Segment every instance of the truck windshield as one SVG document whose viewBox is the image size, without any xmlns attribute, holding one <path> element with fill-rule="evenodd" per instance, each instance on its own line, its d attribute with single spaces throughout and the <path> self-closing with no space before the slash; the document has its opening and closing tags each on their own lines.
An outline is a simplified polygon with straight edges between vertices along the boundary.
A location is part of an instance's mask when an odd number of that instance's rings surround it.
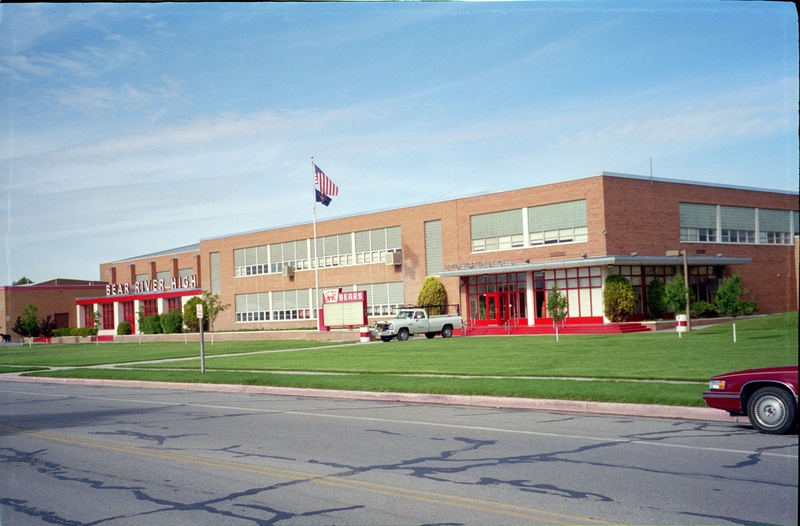
<svg viewBox="0 0 800 526">
<path fill-rule="evenodd" d="M 413 312 L 411 311 L 401 311 L 397 314 L 396 319 L 409 319 L 413 317 Z"/>
</svg>

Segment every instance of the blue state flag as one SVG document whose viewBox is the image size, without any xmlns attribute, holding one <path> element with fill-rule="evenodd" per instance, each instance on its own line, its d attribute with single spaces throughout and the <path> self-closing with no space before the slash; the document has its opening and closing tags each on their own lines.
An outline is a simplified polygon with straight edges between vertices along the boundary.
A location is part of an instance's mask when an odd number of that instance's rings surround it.
<svg viewBox="0 0 800 526">
<path fill-rule="evenodd" d="M 330 197 L 321 193 L 319 190 L 315 189 L 316 198 L 316 202 L 318 202 L 324 205 L 324 206 L 328 206 L 331 202 L 332 201 Z"/>
</svg>

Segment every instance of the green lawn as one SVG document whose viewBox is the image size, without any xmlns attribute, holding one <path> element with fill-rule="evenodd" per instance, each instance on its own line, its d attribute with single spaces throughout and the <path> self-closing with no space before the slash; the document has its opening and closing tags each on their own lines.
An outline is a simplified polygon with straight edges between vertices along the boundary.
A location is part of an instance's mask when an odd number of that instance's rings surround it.
<svg viewBox="0 0 800 526">
<path fill-rule="evenodd" d="M 694 331 L 679 338 L 676 333 L 640 333 L 624 335 L 584 335 L 562 336 L 559 342 L 548 336 L 486 337 L 439 339 L 416 338 L 407 342 L 376 343 L 371 345 L 345 346 L 291 353 L 277 353 L 206 359 L 206 367 L 218 370 L 254 370 L 404 374 L 443 374 L 477 376 L 538 376 L 676 380 L 706 382 L 709 377 L 729 370 L 797 363 L 797 313 L 737 321 L 737 343 L 733 344 L 731 323 Z M 165 363 L 162 367 L 198 369 L 198 362 Z"/>
<path fill-rule="evenodd" d="M 38 345 L 9 348 L 0 348 L 0 365 L 15 365 L 63 367 L 68 366 L 87 366 L 173 358 L 200 356 L 199 342 L 145 342 L 141 344 L 135 343 L 65 344 Z M 204 348 L 206 356 L 223 354 L 242 353 L 265 350 L 274 350 L 308 348 L 330 346 L 330 343 L 299 340 L 283 340 L 229 341 L 215 342 L 213 346 L 207 338 Z"/>
<path fill-rule="evenodd" d="M 99 370 L 81 369 L 35 374 L 39 375 L 139 379 L 162 381 L 209 382 L 290 386 L 355 390 L 484 395 L 703 406 L 700 396 L 709 377 L 729 370 L 798 363 L 798 318 L 796 312 L 737 321 L 737 343 L 733 344 L 731 323 L 694 331 L 679 338 L 675 332 L 585 336 L 561 336 L 559 343 L 549 336 L 457 338 L 336 346 L 314 348 L 307 342 L 286 341 L 226 342 L 207 347 L 206 374 L 199 374 L 199 360 L 143 365 L 141 370 Z M 7 352 L 0 353 L 0 364 L 29 365 L 57 365 L 46 358 L 68 365 L 114 362 L 112 349 L 121 344 L 102 346 L 60 346 L 57 353 L 47 347 L 35 349 L 37 356 L 18 356 L 10 361 Z M 157 344 L 120 346 L 118 363 L 162 357 L 198 356 L 198 344 Z M 309 347 L 295 352 L 255 354 L 214 358 L 214 354 L 241 353 L 263 350 L 292 348 Z M 349 373 L 344 375 L 272 374 L 267 371 Z M 474 378 L 402 376 L 419 374 L 469 376 Z M 106 354 L 102 360 L 91 358 L 92 350 Z M 69 347 L 87 347 L 83 355 Z M 564 379 L 518 378 L 514 376 L 563 378 Z M 591 378 L 595 381 L 576 381 L 569 378 Z M 62 351 L 72 353 L 71 359 L 59 355 Z M 667 381 L 697 382 L 677 385 Z M 636 382 L 624 380 L 656 380 L 652 382 Z"/>
</svg>

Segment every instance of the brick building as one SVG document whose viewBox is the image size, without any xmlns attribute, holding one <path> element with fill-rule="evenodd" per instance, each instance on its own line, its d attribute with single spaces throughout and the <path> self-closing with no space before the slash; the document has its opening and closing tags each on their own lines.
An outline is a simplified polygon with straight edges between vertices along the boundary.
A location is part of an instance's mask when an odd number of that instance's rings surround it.
<svg viewBox="0 0 800 526">
<path fill-rule="evenodd" d="M 0 287 L 0 333 L 18 337 L 11 331 L 15 323 L 29 303 L 37 306 L 37 316 L 40 320 L 50 316 L 58 328 L 78 327 L 75 309 L 77 299 L 86 296 L 92 296 L 104 293 L 106 282 L 101 282 L 58 278 L 42 283 Z"/>
<path fill-rule="evenodd" d="M 219 294 L 222 302 L 232 305 L 216 319 L 215 330 L 316 327 L 315 301 L 325 289 L 366 290 L 370 319 L 387 317 L 402 304 L 414 304 L 425 277 L 436 275 L 447 289 L 449 303 L 458 304 L 463 317 L 473 325 L 535 324 L 550 323 L 544 305 L 554 283 L 569 299 L 569 323 L 603 323 L 602 284 L 609 274 L 622 274 L 633 283 L 638 308 L 630 320 L 646 318 L 646 284 L 656 277 L 668 282 L 683 271 L 683 258 L 666 254 L 675 250 L 687 251 L 690 283 L 697 299 L 711 301 L 722 278 L 739 273 L 750 300 L 756 301 L 764 314 L 798 309 L 798 271 L 796 239 L 798 232 L 798 194 L 604 173 L 578 180 L 316 222 L 316 247 L 312 222 L 208 239 L 187 247 L 100 265 L 100 277 L 110 283 L 106 295 L 78 301 L 78 310 L 106 306 L 103 329 L 109 331 L 144 305 L 149 312 L 167 312 L 203 290 Z"/>
</svg>

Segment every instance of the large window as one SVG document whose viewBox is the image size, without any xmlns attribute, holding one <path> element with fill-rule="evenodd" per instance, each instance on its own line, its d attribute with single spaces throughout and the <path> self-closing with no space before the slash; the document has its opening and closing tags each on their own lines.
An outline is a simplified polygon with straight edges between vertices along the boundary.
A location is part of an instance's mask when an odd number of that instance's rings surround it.
<svg viewBox="0 0 800 526">
<path fill-rule="evenodd" d="M 720 241 L 724 243 L 756 243 L 755 208 L 720 206 L 720 220 L 721 230 Z"/>
<path fill-rule="evenodd" d="M 148 299 L 141 302 L 141 307 L 143 310 L 143 314 L 145 317 L 153 315 L 158 313 L 157 303 L 157 299 Z"/>
<path fill-rule="evenodd" d="M 239 294 L 235 296 L 236 318 L 236 322 L 246 322 L 269 321 L 271 317 L 269 295 L 268 291 L 261 293 Z"/>
<path fill-rule="evenodd" d="M 382 228 L 365 231 L 355 232 L 354 237 L 354 242 L 355 260 L 356 264 L 385 263 L 385 254 L 389 252 L 399 252 L 402 248 L 401 230 L 399 226 L 397 227 Z"/>
<path fill-rule="evenodd" d="M 102 330 L 112 330 L 115 328 L 114 309 L 114 303 L 103 303 L 102 306 Z"/>
<path fill-rule="evenodd" d="M 234 277 L 243 277 L 282 272 L 284 267 L 291 266 L 298 270 L 380 263 L 384 263 L 386 252 L 396 252 L 402 250 L 401 230 L 399 226 L 332 235 L 317 238 L 315 247 L 313 238 L 237 249 L 234 250 Z"/>
<path fill-rule="evenodd" d="M 586 208 L 586 200 L 578 200 L 569 202 L 551 204 L 528 208 L 528 227 L 531 246 L 547 244 L 578 242 L 588 242 L 588 234 Z"/>
<path fill-rule="evenodd" d="M 522 215 L 522 209 L 511 210 L 477 215 L 471 217 L 472 252 L 506 250 L 524 246 L 524 235 Z"/>
<path fill-rule="evenodd" d="M 311 292 L 308 288 L 299 290 L 264 292 L 258 293 L 240 294 L 235 296 L 236 314 L 236 322 L 252 322 L 309 319 L 313 317 L 310 304 Z"/>
<path fill-rule="evenodd" d="M 797 223 L 798 211 L 792 211 L 687 203 L 679 203 L 680 221 L 680 240 L 686 242 L 730 243 L 745 244 L 793 244 L 798 231 Z"/>
<path fill-rule="evenodd" d="M 356 290 L 367 292 L 367 316 L 381 316 L 394 315 L 404 306 L 404 297 L 403 282 L 399 281 L 397 282 L 392 282 L 368 284 L 357 285 Z"/>
<path fill-rule="evenodd" d="M 440 275 L 443 269 L 442 236 L 441 220 L 429 221 L 425 223 L 425 246 L 426 276 L 436 276 Z"/>
<path fill-rule="evenodd" d="M 573 201 L 476 215 L 470 217 L 472 252 L 482 252 L 508 250 L 552 244 L 582 242 L 588 241 L 588 233 L 586 207 L 586 200 Z"/>
<path fill-rule="evenodd" d="M 306 240 L 299 240 L 297 241 L 284 242 L 270 245 L 270 264 L 269 271 L 273 273 L 277 273 L 281 272 L 284 266 L 290 266 L 298 270 L 309 268 L 308 251 L 308 244 Z M 268 272 L 265 267 L 264 273 Z"/>
<path fill-rule="evenodd" d="M 759 209 L 758 213 L 759 227 L 759 243 L 778 244 L 792 244 L 792 216 L 797 217 L 797 213 L 781 210 Z M 797 233 L 796 225 L 794 232 Z"/>
<path fill-rule="evenodd" d="M 602 288 L 602 271 L 600 267 L 582 267 L 578 268 L 547 270 L 534 272 L 534 293 L 536 313 L 536 317 L 550 317 L 545 306 L 555 284 L 559 291 L 565 295 L 568 301 L 568 317 L 574 318 L 603 317 Z"/>
<path fill-rule="evenodd" d="M 617 273 L 627 278 L 634 290 L 635 307 L 632 315 L 640 318 L 629 318 L 630 322 L 638 319 L 644 319 L 647 312 L 647 288 L 654 279 L 659 279 L 665 284 L 671 282 L 675 275 L 675 266 L 652 266 L 627 265 L 612 268 L 612 273 Z"/>
<path fill-rule="evenodd" d="M 94 305 L 87 305 L 83 307 L 84 317 L 84 327 L 94 327 Z"/>
<path fill-rule="evenodd" d="M 182 314 L 182 301 L 181 297 L 176 297 L 172 298 L 167 298 L 167 312 L 171 313 L 173 312 L 177 312 Z"/>
<path fill-rule="evenodd" d="M 717 211 L 715 205 L 709 205 L 685 203 L 679 203 L 681 241 L 715 242 L 717 229 Z"/>
</svg>

